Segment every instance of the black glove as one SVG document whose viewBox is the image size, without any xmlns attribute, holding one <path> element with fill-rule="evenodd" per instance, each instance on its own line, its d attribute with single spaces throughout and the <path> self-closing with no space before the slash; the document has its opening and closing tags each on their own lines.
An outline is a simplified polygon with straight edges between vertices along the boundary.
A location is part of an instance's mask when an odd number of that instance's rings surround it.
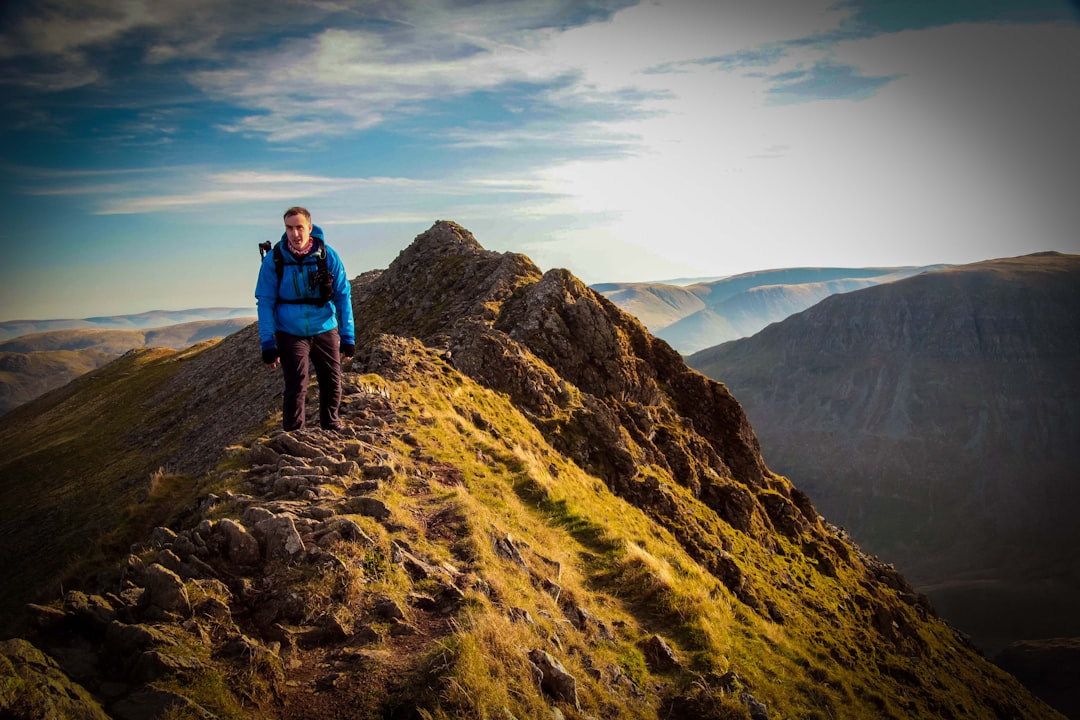
<svg viewBox="0 0 1080 720">
<path fill-rule="evenodd" d="M 340 346 L 340 352 L 341 356 L 346 358 L 350 358 L 354 355 L 355 349 L 355 344 L 342 342 Z"/>
<path fill-rule="evenodd" d="M 262 360 L 264 364 L 270 365 L 277 361 L 279 357 L 278 349 L 274 348 L 262 350 Z"/>
</svg>

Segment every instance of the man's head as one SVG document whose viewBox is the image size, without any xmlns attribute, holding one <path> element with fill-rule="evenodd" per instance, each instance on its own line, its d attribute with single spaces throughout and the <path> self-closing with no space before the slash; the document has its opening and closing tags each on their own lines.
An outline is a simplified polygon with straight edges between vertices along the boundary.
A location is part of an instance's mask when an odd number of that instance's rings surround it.
<svg viewBox="0 0 1080 720">
<path fill-rule="evenodd" d="M 287 236 L 291 244 L 299 248 L 304 248 L 310 243 L 310 233 L 312 228 L 310 212 L 305 208 L 296 206 L 284 211 L 284 222 Z"/>
</svg>

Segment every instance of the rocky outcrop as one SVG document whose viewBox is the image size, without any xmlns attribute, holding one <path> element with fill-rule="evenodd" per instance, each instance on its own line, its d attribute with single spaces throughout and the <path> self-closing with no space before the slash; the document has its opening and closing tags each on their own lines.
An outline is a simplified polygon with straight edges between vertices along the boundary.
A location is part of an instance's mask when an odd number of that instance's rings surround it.
<svg viewBox="0 0 1080 720">
<path fill-rule="evenodd" d="M 359 285 L 354 300 L 357 316 L 365 318 L 364 331 L 416 337 L 449 356 L 455 368 L 487 386 L 507 394 L 527 413 L 555 446 L 678 535 L 695 556 L 731 582 L 751 604 L 757 604 L 748 584 L 725 560 L 724 531 L 682 510 L 665 487 L 663 478 L 680 485 L 732 525 L 768 543 L 773 526 L 768 514 L 754 498 L 759 491 L 791 497 L 793 488 L 765 468 L 754 432 L 739 404 L 725 387 L 688 368 L 678 353 L 649 334 L 640 323 L 564 270 L 542 273 L 524 256 L 485 251 L 466 230 L 451 222 L 438 222 L 397 258 L 386 271 Z M 818 525 L 816 513 L 803 498 L 807 527 Z"/>
</svg>

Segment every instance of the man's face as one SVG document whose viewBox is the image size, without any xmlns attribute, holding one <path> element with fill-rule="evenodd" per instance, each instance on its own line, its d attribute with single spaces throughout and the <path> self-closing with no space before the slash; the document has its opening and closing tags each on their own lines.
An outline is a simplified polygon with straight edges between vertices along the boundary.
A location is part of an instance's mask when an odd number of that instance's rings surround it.
<svg viewBox="0 0 1080 720">
<path fill-rule="evenodd" d="M 292 244 L 300 248 L 306 247 L 310 240 L 311 223 L 302 215 L 296 214 L 288 216 L 284 219 L 287 237 Z"/>
</svg>

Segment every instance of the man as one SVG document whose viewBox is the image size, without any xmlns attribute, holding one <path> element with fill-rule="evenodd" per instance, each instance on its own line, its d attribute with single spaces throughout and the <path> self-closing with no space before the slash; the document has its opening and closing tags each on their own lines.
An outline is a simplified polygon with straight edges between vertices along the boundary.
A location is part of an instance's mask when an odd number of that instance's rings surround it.
<svg viewBox="0 0 1080 720">
<path fill-rule="evenodd" d="M 309 381 L 309 363 L 314 366 L 319 388 L 319 418 L 322 429 L 341 430 L 339 411 L 341 396 L 341 358 L 353 356 L 355 340 L 350 286 L 340 256 L 325 243 L 322 228 L 312 225 L 309 211 L 301 207 L 292 207 L 284 212 L 285 233 L 275 247 L 264 255 L 255 291 L 262 360 L 271 369 L 281 365 L 284 377 L 283 428 L 287 431 L 304 429 L 306 393 Z"/>
</svg>

